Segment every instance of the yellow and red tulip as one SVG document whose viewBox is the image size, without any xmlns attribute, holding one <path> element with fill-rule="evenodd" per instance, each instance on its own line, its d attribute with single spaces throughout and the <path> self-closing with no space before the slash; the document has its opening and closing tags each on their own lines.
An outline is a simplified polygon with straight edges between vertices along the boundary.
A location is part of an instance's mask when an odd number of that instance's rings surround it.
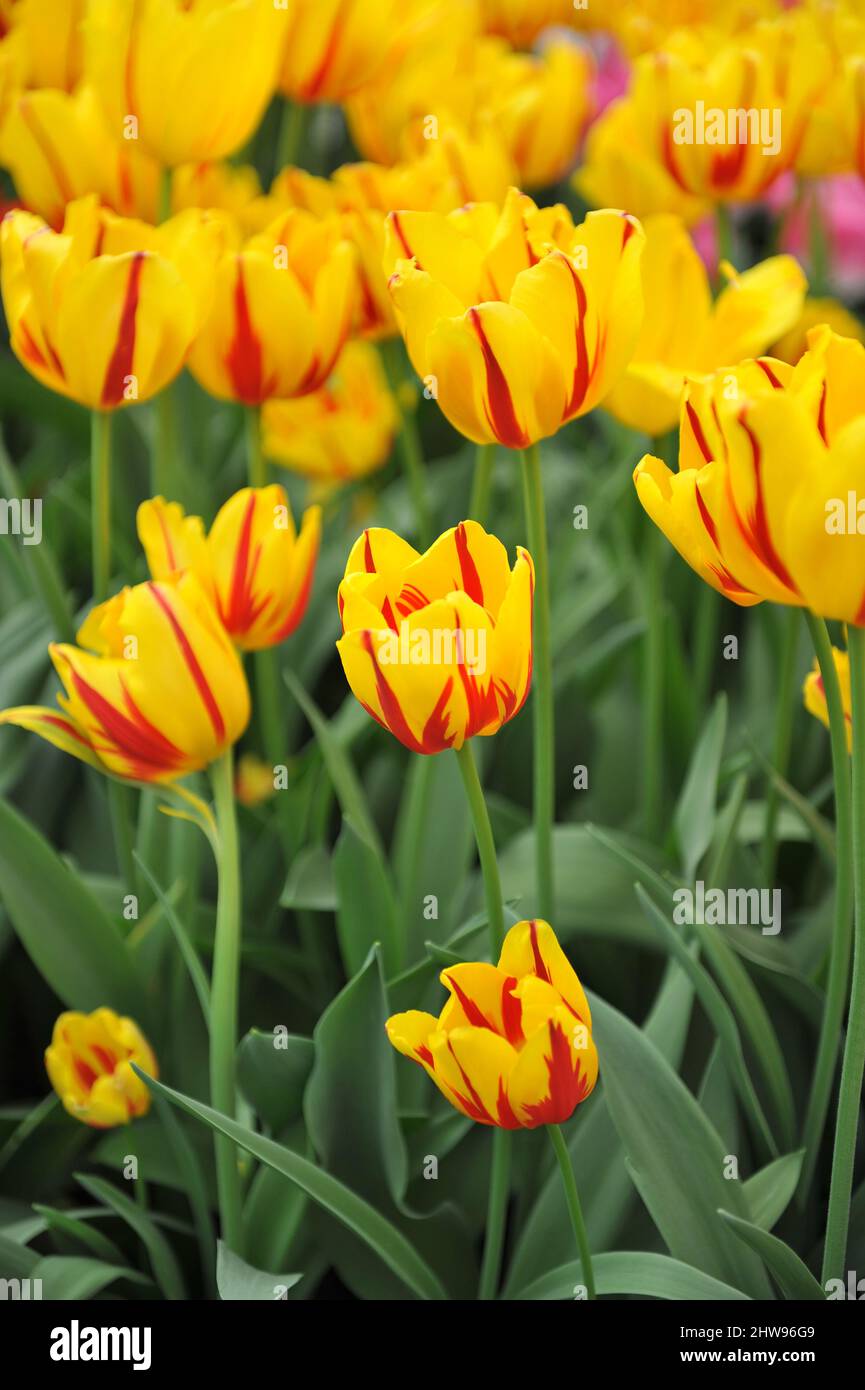
<svg viewBox="0 0 865 1390">
<path fill-rule="evenodd" d="M 266 402 L 262 410 L 262 442 L 265 456 L 285 467 L 322 483 L 340 483 L 364 477 L 384 465 L 389 457 L 399 418 L 377 351 L 365 342 L 351 341 L 346 346 L 329 381 L 317 391 L 295 400 Z"/>
<path fill-rule="evenodd" d="M 97 206 L 95 198 L 85 198 L 68 204 L 62 233 L 54 233 L 41 218 L 17 209 L 6 215 L 0 230 L 2 250 L 2 292 L 13 351 L 28 371 L 47 387 L 96 410 L 109 410 L 154 396 L 180 372 L 203 318 L 224 234 L 217 221 L 198 211 L 186 212 L 157 228 L 121 218 Z"/>
<path fill-rule="evenodd" d="M 805 708 L 829 729 L 829 716 L 825 688 L 817 660 L 808 674 L 803 685 L 803 695 Z M 848 752 L 852 750 L 852 711 L 849 656 L 847 652 L 833 647 L 832 652 L 840 689 L 846 732 Z"/>
<path fill-rule="evenodd" d="M 566 41 L 548 43 L 539 55 L 507 54 L 498 65 L 487 111 L 489 121 L 515 166 L 520 186 L 528 189 L 545 187 L 558 181 L 574 163 L 582 133 L 592 112 L 591 91 L 593 63 L 586 49 Z"/>
<path fill-rule="evenodd" d="M 640 265 L 644 236 L 639 223 L 628 215 L 608 210 L 592 213 L 576 228 L 563 205 L 539 210 L 527 196 L 511 190 L 502 210 L 481 203 L 450 214 L 395 212 L 388 217 L 386 268 L 391 269 L 390 286 L 408 352 L 417 373 L 431 385 L 444 414 L 459 431 L 476 443 L 499 443 L 518 450 L 556 432 L 562 424 L 594 408 L 610 390 L 633 352 L 642 316 Z"/>
<path fill-rule="evenodd" d="M 83 29 L 85 41 L 85 78 L 94 88 L 114 139 L 137 140 L 144 150 L 166 167 L 224 158 L 239 148 L 253 133 L 274 91 L 286 29 L 287 10 L 271 0 L 90 0 Z"/>
<path fill-rule="evenodd" d="M 480 1123 L 510 1129 L 564 1123 L 593 1090 L 598 1076 L 598 1056 L 591 1032 L 591 1015 L 586 995 L 552 928 L 544 921 L 522 921 L 509 930 L 497 965 L 475 962 L 448 967 L 439 977 L 451 994 L 439 1017 L 416 1010 L 389 1017 L 385 1029 L 395 1049 L 422 1065 L 449 1103 L 463 1114 Z"/>
<path fill-rule="evenodd" d="M 214 606 L 225 630 L 241 650 L 257 650 L 278 644 L 297 628 L 306 610 L 320 542 L 320 508 L 314 505 L 305 512 L 300 533 L 296 532 L 292 512 L 282 486 L 274 485 L 258 489 L 246 488 L 234 494 L 219 511 L 207 535 L 200 517 L 186 516 L 180 505 L 157 497 L 142 504 L 138 511 L 138 532 L 153 580 L 164 581 L 191 571 Z"/>
<path fill-rule="evenodd" d="M 403 7 L 399 0 L 378 0 L 371 6 L 364 0 L 294 0 L 279 81 L 280 88 L 288 98 L 305 103 L 342 102 L 375 77 L 388 58 L 394 28 Z"/>
<path fill-rule="evenodd" d="M 161 783 L 174 781 L 215 761 L 243 734 L 250 716 L 249 694 L 240 659 L 200 583 L 192 573 L 172 583 L 144 583 L 128 588 L 91 611 L 77 635 L 78 645 L 52 644 L 48 650 L 66 693 L 58 697 L 60 708 L 22 707 L 0 711 L 0 723 L 23 727 L 108 775 L 137 782 Z"/>
<path fill-rule="evenodd" d="M 861 537 L 865 529 L 858 490 L 865 437 L 865 347 L 858 341 L 840 337 L 825 325 L 809 333 L 809 349 L 794 368 L 775 360 L 761 359 L 689 384 L 684 397 L 678 474 L 672 474 L 659 459 L 647 455 L 635 470 L 635 484 L 644 507 L 691 566 L 708 582 L 740 604 L 766 599 L 807 608 L 820 616 L 861 625 L 865 622 L 865 589 L 861 569 Z"/>
<path fill-rule="evenodd" d="M 797 261 L 791 256 L 776 256 L 737 276 L 728 266 L 729 282 L 713 304 L 707 272 L 682 221 L 671 214 L 650 218 L 644 225 L 646 244 L 642 262 L 644 316 L 641 331 L 630 363 L 605 400 L 605 407 L 625 424 L 658 438 L 675 427 L 685 378 L 761 354 L 798 319 L 803 305 L 807 281 Z"/>
<path fill-rule="evenodd" d="M 812 107 L 830 82 L 831 62 L 814 16 L 792 14 L 777 18 L 771 25 L 755 26 L 744 36 L 718 40 L 717 32 L 682 31 L 670 37 L 664 48 L 637 59 L 629 92 L 602 115 L 588 149 L 593 172 L 580 178 L 580 186 L 590 199 L 609 196 L 608 179 L 629 168 L 642 183 L 642 191 L 658 201 L 651 209 L 636 202 L 626 204 L 646 216 L 651 211 L 676 211 L 689 217 L 680 199 L 716 202 L 745 201 L 760 197 L 779 175 L 794 166 L 804 143 Z M 600 160 L 618 144 L 621 152 L 615 168 L 606 173 Z"/>
<path fill-rule="evenodd" d="M 503 544 L 473 521 L 466 521 L 446 532 L 422 555 L 393 532 L 378 528 L 365 530 L 353 547 L 338 594 L 344 634 L 337 645 L 349 686 L 365 709 L 412 751 L 431 755 L 449 747 L 458 750 L 469 737 L 492 734 L 519 712 L 528 694 L 532 669 L 532 611 L 534 568 L 528 552 L 520 548 L 512 570 Z"/>
<path fill-rule="evenodd" d="M 269 399 L 294 397 L 319 388 L 330 374 L 351 330 L 355 312 L 357 285 L 356 255 L 335 218 L 320 220 L 301 209 L 289 209 L 237 249 L 227 250 L 217 266 L 211 308 L 190 353 L 189 368 L 202 386 L 213 395 L 255 406 Z"/>
<path fill-rule="evenodd" d="M 124 1124 L 147 1113 L 151 1103 L 150 1088 L 133 1072 L 132 1063 L 156 1079 L 159 1073 L 155 1056 L 148 1042 L 134 1021 L 104 1007 L 87 1014 L 72 1011 L 61 1013 L 54 1026 L 51 1045 L 45 1050 L 45 1065 L 52 1085 L 68 1114 L 94 1128 L 105 1129 Z"/>
</svg>

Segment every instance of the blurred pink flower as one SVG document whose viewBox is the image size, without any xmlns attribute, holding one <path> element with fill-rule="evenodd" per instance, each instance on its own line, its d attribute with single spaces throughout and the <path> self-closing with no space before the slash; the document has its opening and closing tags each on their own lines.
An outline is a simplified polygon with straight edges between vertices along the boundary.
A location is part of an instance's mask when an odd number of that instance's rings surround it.
<svg viewBox="0 0 865 1390">
<path fill-rule="evenodd" d="M 850 174 L 813 181 L 801 186 L 800 197 L 796 198 L 796 184 L 792 176 L 780 180 L 767 196 L 766 203 L 783 218 L 780 241 L 781 249 L 794 255 L 810 270 L 811 219 L 818 208 L 826 244 L 826 273 L 828 284 L 835 293 L 856 297 L 865 291 L 865 185 L 858 175 Z"/>
<path fill-rule="evenodd" d="M 596 64 L 595 95 L 595 116 L 599 116 L 611 102 L 623 94 L 627 88 L 631 72 L 630 65 L 625 55 L 614 38 L 605 34 L 593 34 L 587 36 L 589 45 L 594 55 Z"/>
</svg>

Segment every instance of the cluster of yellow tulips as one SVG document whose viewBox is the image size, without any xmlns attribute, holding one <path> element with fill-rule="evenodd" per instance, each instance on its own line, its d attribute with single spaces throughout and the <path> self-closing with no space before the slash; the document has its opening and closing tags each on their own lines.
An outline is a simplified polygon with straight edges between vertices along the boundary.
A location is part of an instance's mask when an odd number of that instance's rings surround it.
<svg viewBox="0 0 865 1390">
<path fill-rule="evenodd" d="M 362 525 L 334 597 L 342 632 L 336 644 L 347 683 L 362 708 L 413 755 L 455 754 L 465 786 L 483 878 L 491 957 L 443 969 L 448 998 L 439 1017 L 413 1009 L 386 1020 L 387 1036 L 464 1116 L 495 1129 L 483 1293 L 495 1293 L 507 1191 L 507 1130 L 550 1126 L 590 1297 L 595 1290 L 584 1220 L 558 1130 L 593 1090 L 600 1070 L 588 999 L 556 936 L 554 724 L 547 519 L 539 443 L 598 408 L 653 443 L 633 472 L 637 497 L 651 520 L 705 584 L 743 608 L 765 601 L 805 610 L 819 661 L 805 683 L 806 703 L 833 731 L 840 880 L 855 877 L 857 927 L 826 1246 L 828 1274 L 843 1266 L 865 1045 L 865 523 L 848 525 L 865 449 L 865 345 L 834 330 L 836 305 L 813 312 L 799 260 L 783 252 L 738 270 L 729 209 L 761 200 L 780 179 L 865 171 L 865 23 L 856 4 L 682 1 L 580 7 L 561 0 L 11 0 L 0 4 L 0 160 L 15 188 L 0 234 L 3 300 L 12 352 L 31 377 L 92 415 L 92 604 L 76 634 L 48 648 L 62 688 L 57 707 L 19 706 L 0 715 L 123 785 L 159 789 L 170 809 L 195 820 L 211 839 L 220 873 L 209 1021 L 211 1104 L 234 1117 L 241 903 L 235 799 L 255 801 L 236 786 L 233 752 L 256 714 L 265 750 L 264 792 L 291 755 L 277 648 L 305 622 L 330 498 L 348 483 L 363 491 L 400 442 L 413 510 L 410 539 L 381 525 Z M 93 1013 L 63 1012 L 45 1060 L 66 1111 L 95 1128 L 122 1124 L 147 1112 L 157 1059 L 138 1026 L 106 1005 Z M 537 916 L 507 928 L 493 834 L 470 740 L 495 734 L 528 703 L 533 713 L 535 882 L 525 888 Z M 250 484 L 226 496 L 210 524 L 187 510 L 172 448 L 172 391 L 185 369 L 207 396 L 244 408 Z M 112 519 L 113 417 L 155 401 L 151 494 L 137 509 L 137 534 L 150 579 L 121 586 Z M 479 452 L 470 511 L 436 505 L 419 450 L 416 410 L 423 397 Z M 846 889 L 839 885 L 833 978 L 820 1043 L 829 1059 L 810 1103 L 818 1141 L 826 1119 L 850 975 Z M 509 450 L 509 487 L 523 488 L 525 543 L 514 554 L 484 526 L 496 450 Z M 322 173 L 326 153 L 309 160 L 311 112 L 338 105 L 359 160 Z M 216 1154 L 222 1239 L 241 1248 L 240 1175 L 233 1141 L 220 1135 Z M 630 70 L 626 89 L 599 112 L 597 31 L 614 37 Z M 313 495 L 297 529 L 286 488 L 270 482 L 270 463 L 306 481 Z M 717 214 L 721 247 L 717 274 L 698 252 L 692 229 Z M 849 625 L 849 654 L 832 651 L 824 619 Z M 194 774 L 210 771 L 215 815 L 198 794 Z M 657 742 L 658 688 L 647 706 L 647 740 Z M 553 187 L 588 210 L 527 193 Z M 804 345 L 784 361 L 776 346 L 798 332 Z M 264 128 L 278 158 L 262 166 Z"/>
</svg>

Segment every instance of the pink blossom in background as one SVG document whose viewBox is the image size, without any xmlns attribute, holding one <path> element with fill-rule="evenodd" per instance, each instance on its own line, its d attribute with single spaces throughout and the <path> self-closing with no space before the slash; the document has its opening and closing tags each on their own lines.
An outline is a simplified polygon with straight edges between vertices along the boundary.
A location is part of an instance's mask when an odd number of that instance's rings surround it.
<svg viewBox="0 0 865 1390">
<path fill-rule="evenodd" d="M 596 66 L 595 93 L 595 115 L 600 115 L 610 103 L 626 91 L 630 77 L 630 65 L 625 55 L 614 38 L 603 34 L 588 35 L 588 43 L 594 55 Z"/>
<path fill-rule="evenodd" d="M 783 219 L 780 240 L 781 249 L 794 255 L 808 268 L 810 262 L 811 221 L 816 203 L 823 225 L 826 242 L 827 274 L 832 290 L 848 297 L 865 293 L 865 183 L 854 173 L 814 181 L 801 187 L 798 199 L 796 182 L 791 175 L 781 179 L 767 196 L 766 202 Z"/>
</svg>

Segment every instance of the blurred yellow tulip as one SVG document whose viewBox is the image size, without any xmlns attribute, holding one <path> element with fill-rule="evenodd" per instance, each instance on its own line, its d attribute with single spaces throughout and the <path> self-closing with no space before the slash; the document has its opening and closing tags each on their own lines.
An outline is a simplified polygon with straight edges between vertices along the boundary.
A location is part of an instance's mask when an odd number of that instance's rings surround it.
<svg viewBox="0 0 865 1390">
<path fill-rule="evenodd" d="M 596 407 L 612 387 L 633 352 L 642 317 L 640 266 L 644 237 L 640 224 L 628 215 L 608 210 L 592 213 L 576 228 L 563 205 L 540 209 L 525 195 L 511 189 L 503 208 L 478 204 L 447 215 L 396 211 L 388 217 L 385 265 L 401 328 L 413 366 L 451 423 L 470 440 L 521 449 L 557 431 L 562 424 Z"/>
<path fill-rule="evenodd" d="M 398 424 L 398 415 L 377 351 L 366 343 L 355 341 L 347 343 L 328 382 L 317 391 L 295 400 L 266 402 L 262 409 L 263 452 L 267 458 L 313 480 L 327 484 L 340 483 L 364 477 L 387 463 Z"/>
<path fill-rule="evenodd" d="M 149 1112 L 151 1101 L 150 1088 L 133 1072 L 132 1063 L 154 1078 L 159 1076 L 155 1055 L 140 1029 L 130 1018 L 119 1016 L 111 1009 L 102 1007 L 89 1014 L 71 1011 L 60 1014 L 54 1026 L 51 1045 L 45 1050 L 45 1065 L 52 1085 L 68 1114 L 94 1128 L 103 1129 L 125 1124 Z"/>
<path fill-rule="evenodd" d="M 803 695 L 805 708 L 828 728 L 829 724 L 828 708 L 824 684 L 816 658 L 813 667 L 806 677 L 803 687 Z M 848 752 L 852 751 L 852 712 L 849 655 L 846 651 L 833 647 L 832 654 L 838 678 L 846 730 Z"/>
<path fill-rule="evenodd" d="M 565 1122 L 594 1089 L 598 1074 L 598 1055 L 591 1031 L 591 1012 L 582 986 L 549 924 L 540 920 L 518 922 L 507 933 L 497 966 L 483 962 L 467 962 L 448 967 L 439 976 L 450 995 L 439 1017 L 415 1010 L 391 1016 L 385 1025 L 389 1040 L 398 1051 L 421 1065 L 453 1108 L 479 1123 L 511 1130 Z"/>
<path fill-rule="evenodd" d="M 353 326 L 357 291 L 357 258 L 337 218 L 319 219 L 299 209 L 289 209 L 240 247 L 228 250 L 217 265 L 211 310 L 196 339 L 189 360 L 190 371 L 207 391 L 218 397 L 256 406 L 269 399 L 293 397 L 318 388 L 328 378 Z"/>
<path fill-rule="evenodd" d="M 286 96 L 299 102 L 342 102 L 376 76 L 388 58 L 394 28 L 403 7 L 401 0 L 377 0 L 372 6 L 364 0 L 293 0 L 280 80 L 280 88 Z"/>
<path fill-rule="evenodd" d="M 89 0 L 84 25 L 86 78 L 96 92 L 114 138 L 136 141 L 165 167 L 223 158 L 238 149 L 252 135 L 275 89 L 287 23 L 287 9 L 268 0 Z"/>
<path fill-rule="evenodd" d="M 243 734 L 250 716 L 249 693 L 240 659 L 205 592 L 194 574 L 186 574 L 174 583 L 143 583 L 125 590 L 92 610 L 77 635 L 78 646 L 52 644 L 48 650 L 66 693 L 58 698 L 61 709 L 22 707 L 0 711 L 0 723 L 23 727 L 108 775 L 137 782 L 168 783 L 214 763 Z"/>
<path fill-rule="evenodd" d="M 675 427 L 686 376 L 711 370 L 762 353 L 795 322 L 802 310 L 806 287 L 805 276 L 793 256 L 776 256 L 737 276 L 728 266 L 729 282 L 713 304 L 708 275 L 681 219 L 663 214 L 645 221 L 646 244 L 642 262 L 644 314 L 640 335 L 630 363 L 605 400 L 605 406 L 620 422 L 658 438 Z"/>
<path fill-rule="evenodd" d="M 307 509 L 298 536 L 286 494 L 281 486 L 275 485 L 258 489 L 246 488 L 235 493 L 220 509 L 207 535 L 200 517 L 186 516 L 179 504 L 156 497 L 140 505 L 137 518 L 138 532 L 153 580 L 162 581 L 191 570 L 216 608 L 225 630 L 241 650 L 257 650 L 278 644 L 294 631 L 304 616 L 312 583 L 320 538 L 320 507 Z"/>
<path fill-rule="evenodd" d="M 349 685 L 358 700 L 373 717 L 414 752 L 432 754 L 449 747 L 458 750 L 469 737 L 492 734 L 521 710 L 531 682 L 534 569 L 530 554 L 520 547 L 512 570 L 502 542 L 471 520 L 444 533 L 423 555 L 391 531 L 376 528 L 364 531 L 351 551 L 338 595 L 344 634 L 337 645 Z"/>
<path fill-rule="evenodd" d="M 186 212 L 157 228 L 119 217 L 97 206 L 95 197 L 69 203 L 62 233 L 54 233 L 41 218 L 17 209 L 6 216 L 0 229 L 2 252 L 2 294 L 14 352 L 28 371 L 46 386 L 93 409 L 109 410 L 152 397 L 178 374 L 203 319 L 224 237 L 220 224 L 200 211 Z"/>
</svg>

